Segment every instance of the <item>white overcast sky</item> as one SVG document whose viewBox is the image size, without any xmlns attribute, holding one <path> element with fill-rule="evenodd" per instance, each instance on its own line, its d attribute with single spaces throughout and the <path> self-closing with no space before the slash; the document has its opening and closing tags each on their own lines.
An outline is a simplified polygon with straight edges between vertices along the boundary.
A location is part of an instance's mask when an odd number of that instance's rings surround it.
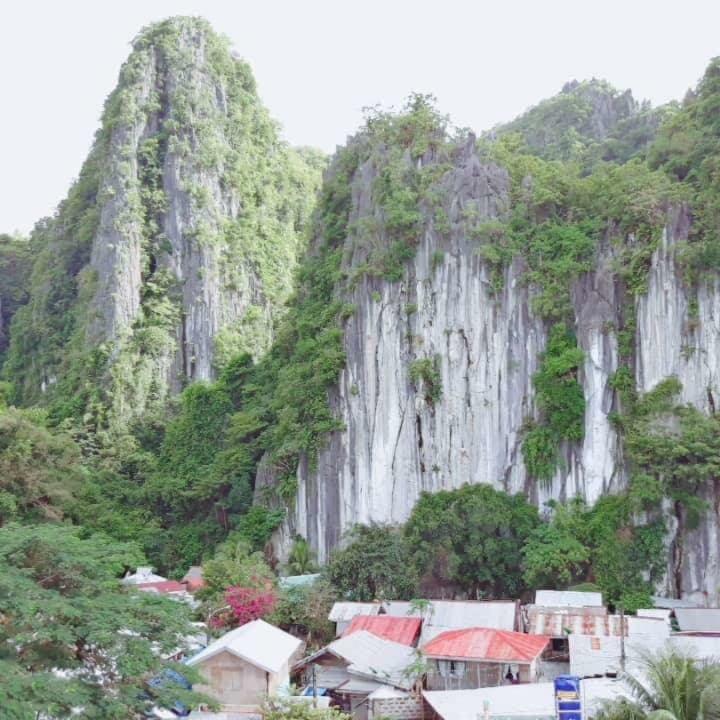
<svg viewBox="0 0 720 720">
<path fill-rule="evenodd" d="M 53 212 L 79 170 L 97 126 L 104 98 L 111 92 L 133 36 L 146 24 L 174 14 L 202 15 L 231 39 L 236 50 L 252 65 L 263 100 L 291 143 L 317 146 L 329 152 L 360 124 L 362 107 L 375 104 L 398 106 L 410 91 L 432 92 L 456 124 L 481 130 L 510 119 L 539 100 L 557 92 L 566 80 L 601 77 L 656 104 L 681 96 L 700 77 L 709 59 L 720 54 L 720 0 L 593 0 L 474 0 L 119 0 L 0 0 L 0 231 L 28 231 L 37 219 Z"/>
</svg>

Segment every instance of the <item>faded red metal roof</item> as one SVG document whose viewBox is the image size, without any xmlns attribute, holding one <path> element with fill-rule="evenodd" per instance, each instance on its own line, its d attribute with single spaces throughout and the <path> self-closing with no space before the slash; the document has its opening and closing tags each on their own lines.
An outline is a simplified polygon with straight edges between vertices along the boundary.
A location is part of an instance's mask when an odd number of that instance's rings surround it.
<svg viewBox="0 0 720 720">
<path fill-rule="evenodd" d="M 380 638 L 409 646 L 414 646 L 420 634 L 422 622 L 420 617 L 398 617 L 386 615 L 371 616 L 367 615 L 356 615 L 342 636 L 345 637 L 359 630 L 364 630 Z"/>
<path fill-rule="evenodd" d="M 486 628 L 469 628 L 443 632 L 422 647 L 422 653 L 429 657 L 442 658 L 525 663 L 530 663 L 541 654 L 550 641 L 550 637 Z"/>
<path fill-rule="evenodd" d="M 135 586 L 138 589 L 144 591 L 155 591 L 161 593 L 173 593 L 182 592 L 187 590 L 186 584 L 177 581 L 167 580 L 168 581 L 145 583 L 139 584 Z"/>
</svg>

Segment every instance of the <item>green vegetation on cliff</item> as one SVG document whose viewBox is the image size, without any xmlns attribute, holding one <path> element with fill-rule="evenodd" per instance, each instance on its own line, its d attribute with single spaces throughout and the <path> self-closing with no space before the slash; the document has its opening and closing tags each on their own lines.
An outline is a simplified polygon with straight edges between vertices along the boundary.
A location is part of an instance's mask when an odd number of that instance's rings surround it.
<svg viewBox="0 0 720 720">
<path fill-rule="evenodd" d="M 171 387 L 193 377 L 193 348 L 186 348 L 187 315 L 192 313 L 199 282 L 206 284 L 213 312 L 226 319 L 216 337 L 215 362 L 220 368 L 241 352 L 262 353 L 270 344 L 273 320 L 280 315 L 292 290 L 293 272 L 305 241 L 305 233 L 325 159 L 313 150 L 292 150 L 279 140 L 277 128 L 258 98 L 254 80 L 247 64 L 233 57 L 226 42 L 201 19 L 173 18 L 144 29 L 133 43 L 133 51 L 121 71 L 118 86 L 107 100 L 93 149 L 72 189 L 54 216 L 37 227 L 30 242 L 35 255 L 27 306 L 16 314 L 5 373 L 14 382 L 16 402 L 50 405 L 54 419 L 71 418 L 117 428 L 144 413 L 162 411 Z"/>
</svg>

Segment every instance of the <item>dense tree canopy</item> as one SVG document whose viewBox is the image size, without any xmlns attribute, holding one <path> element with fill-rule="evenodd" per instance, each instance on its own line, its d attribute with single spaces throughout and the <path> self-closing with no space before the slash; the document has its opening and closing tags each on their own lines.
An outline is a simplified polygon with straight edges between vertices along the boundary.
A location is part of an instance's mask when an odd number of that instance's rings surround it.
<svg viewBox="0 0 720 720">
<path fill-rule="evenodd" d="M 13 720 L 34 720 L 39 712 L 58 718 L 71 717 L 74 708 L 82 708 L 84 717 L 105 720 L 139 717 L 153 702 L 145 684 L 167 666 L 163 658 L 184 647 L 184 638 L 191 634 L 188 609 L 182 604 L 148 593 L 141 593 L 121 587 L 119 579 L 124 570 L 142 563 L 144 557 L 134 545 L 119 543 L 101 535 L 84 536 L 79 529 L 59 524 L 46 524 L 41 526 L 8 524 L 0 529 L 0 665 L 3 675 L 0 691 L 3 716 Z M 193 697 L 179 687 L 168 687 L 164 693 L 164 701 L 189 700 Z"/>
</svg>

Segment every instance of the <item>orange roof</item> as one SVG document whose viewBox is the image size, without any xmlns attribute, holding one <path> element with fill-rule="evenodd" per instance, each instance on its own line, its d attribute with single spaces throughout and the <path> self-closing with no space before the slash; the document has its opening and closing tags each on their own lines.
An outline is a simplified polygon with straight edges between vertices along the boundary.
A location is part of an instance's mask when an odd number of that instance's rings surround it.
<svg viewBox="0 0 720 720">
<path fill-rule="evenodd" d="M 380 638 L 409 646 L 414 646 L 420 633 L 422 621 L 420 617 L 400 617 L 385 615 L 370 616 L 366 615 L 356 615 L 342 636 L 345 637 L 359 630 L 364 630 Z"/>
<path fill-rule="evenodd" d="M 187 589 L 185 584 L 172 580 L 166 580 L 168 581 L 141 583 L 135 586 L 138 589 L 142 591 L 155 591 L 161 593 L 170 593 L 185 592 Z"/>
<path fill-rule="evenodd" d="M 422 651 L 427 656 L 439 658 L 461 658 L 471 660 L 529 663 L 541 654 L 550 641 L 550 637 L 485 628 L 471 628 L 443 632 L 422 647 Z"/>
</svg>

